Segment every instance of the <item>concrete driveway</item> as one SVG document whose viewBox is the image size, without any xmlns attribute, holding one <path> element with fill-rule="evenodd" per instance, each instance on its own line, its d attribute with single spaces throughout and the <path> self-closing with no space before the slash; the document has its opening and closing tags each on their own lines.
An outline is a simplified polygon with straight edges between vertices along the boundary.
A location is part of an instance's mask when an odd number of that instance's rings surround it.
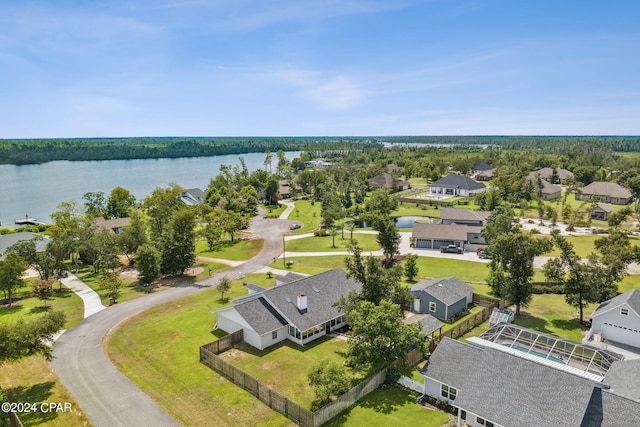
<svg viewBox="0 0 640 427">
<path fill-rule="evenodd" d="M 60 381 L 71 393 L 94 426 L 176 426 L 180 425 L 167 412 L 116 368 L 102 351 L 103 339 L 113 328 L 130 316 L 148 309 L 156 305 L 198 292 L 213 286 L 225 275 L 235 276 L 241 272 L 248 273 L 260 270 L 279 256 L 282 251 L 282 234 L 288 230 L 290 222 L 273 219 L 264 219 L 261 214 L 251 222 L 250 231 L 265 238 L 265 245 L 262 251 L 254 258 L 240 265 L 196 283 L 173 288 L 119 304 L 95 313 L 65 332 L 54 344 L 53 353 L 55 358 L 51 363 Z"/>
</svg>

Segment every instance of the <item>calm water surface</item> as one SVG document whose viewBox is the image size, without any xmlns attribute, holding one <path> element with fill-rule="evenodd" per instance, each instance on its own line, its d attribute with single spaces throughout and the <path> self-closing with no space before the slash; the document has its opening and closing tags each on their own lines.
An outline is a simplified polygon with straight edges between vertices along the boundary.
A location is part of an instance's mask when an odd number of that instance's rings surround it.
<svg viewBox="0 0 640 427">
<path fill-rule="evenodd" d="M 144 199 L 155 187 L 165 187 L 172 181 L 185 188 L 199 187 L 203 190 L 207 187 L 211 178 L 218 174 L 221 165 L 240 166 L 239 157 L 243 157 L 250 172 L 264 167 L 265 153 L 247 153 L 247 154 L 192 158 L 91 161 L 74 162 L 64 161 L 57 161 L 34 165 L 0 165 L 0 221 L 3 227 L 13 227 L 15 219 L 23 218 L 27 215 L 45 222 L 50 222 L 50 216 L 60 202 L 74 200 L 83 203 L 82 196 L 88 192 L 104 192 L 107 198 L 113 188 L 120 186 L 126 188 L 139 200 Z M 299 151 L 285 153 L 288 160 L 300 156 Z M 274 171 L 278 160 L 274 156 L 272 167 Z"/>
</svg>

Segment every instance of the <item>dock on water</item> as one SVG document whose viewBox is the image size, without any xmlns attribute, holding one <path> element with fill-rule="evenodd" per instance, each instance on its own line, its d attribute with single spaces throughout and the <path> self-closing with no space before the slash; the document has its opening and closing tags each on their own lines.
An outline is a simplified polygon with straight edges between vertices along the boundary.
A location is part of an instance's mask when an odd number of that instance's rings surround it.
<svg viewBox="0 0 640 427">
<path fill-rule="evenodd" d="M 45 223 L 37 220 L 37 219 L 29 217 L 27 214 L 24 219 L 17 219 L 14 221 L 16 225 L 48 225 Z"/>
</svg>

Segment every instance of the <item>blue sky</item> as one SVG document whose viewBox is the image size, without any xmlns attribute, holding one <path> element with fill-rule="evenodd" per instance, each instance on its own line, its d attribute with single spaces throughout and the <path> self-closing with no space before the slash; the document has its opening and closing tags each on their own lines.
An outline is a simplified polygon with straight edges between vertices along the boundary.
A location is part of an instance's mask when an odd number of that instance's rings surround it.
<svg viewBox="0 0 640 427">
<path fill-rule="evenodd" d="M 633 0 L 602 1 L 544 0 L 159 0 L 66 1 L 56 0 L 0 1 L 0 138 L 134 136 L 476 135 L 640 135 L 640 2 Z"/>
</svg>

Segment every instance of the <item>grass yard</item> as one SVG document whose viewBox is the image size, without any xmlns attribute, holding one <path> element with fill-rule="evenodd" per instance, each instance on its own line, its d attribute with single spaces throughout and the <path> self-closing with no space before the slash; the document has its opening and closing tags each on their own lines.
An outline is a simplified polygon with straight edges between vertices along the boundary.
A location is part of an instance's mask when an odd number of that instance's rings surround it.
<svg viewBox="0 0 640 427">
<path fill-rule="evenodd" d="M 342 413 L 324 425 L 330 427 L 389 426 L 403 426 L 418 425 L 422 427 L 440 427 L 449 420 L 449 416 L 443 412 L 436 410 L 431 410 L 415 403 L 418 393 L 401 387 L 384 390 L 376 390 L 359 400 L 356 406 Z"/>
<path fill-rule="evenodd" d="M 278 203 L 277 205 L 263 205 L 263 206 L 265 210 L 265 218 L 277 218 L 285 211 L 287 206 L 283 204 Z"/>
<path fill-rule="evenodd" d="M 312 231 L 319 227 L 321 219 L 320 213 L 321 209 L 321 205 L 319 202 L 312 205 L 310 200 L 297 200 L 294 209 L 290 214 L 288 218 L 290 220 L 298 221 L 303 223 L 303 227 L 294 232 L 298 234 Z"/>
<path fill-rule="evenodd" d="M 251 259 L 263 249 L 264 245 L 264 239 L 238 239 L 233 242 L 226 240 L 218 243 L 215 247 L 213 251 L 209 251 L 208 243 L 204 240 L 198 240 L 196 244 L 196 255 L 213 258 L 218 258 L 237 261 L 241 261 Z"/>
<path fill-rule="evenodd" d="M 419 256 L 417 263 L 420 278 L 433 278 L 455 276 L 464 281 L 475 282 L 485 282 L 489 271 L 488 264 L 479 262 L 461 260 L 445 258 L 438 258 Z"/>
<path fill-rule="evenodd" d="M 522 326 L 577 342 L 581 342 L 583 335 L 583 331 L 578 319 L 578 311 L 566 303 L 564 299 L 564 295 L 548 294 L 534 295 L 530 306 L 521 310 L 524 314 L 515 318 L 514 324 Z M 588 318 L 589 314 L 598 306 L 594 304 L 590 304 L 584 309 L 585 319 Z"/>
<path fill-rule="evenodd" d="M 286 250 L 293 252 L 342 252 L 347 251 L 347 245 L 350 241 L 350 234 L 348 230 L 345 230 L 343 240 L 340 231 L 335 237 L 329 236 L 324 236 L 320 237 L 314 236 L 286 241 Z M 378 235 L 370 234 L 364 234 L 354 233 L 353 238 L 362 249 L 363 252 L 374 251 L 380 250 L 380 246 L 376 240 Z M 331 246 L 335 238 L 335 247 Z"/>
<path fill-rule="evenodd" d="M 289 270 L 292 271 L 307 274 L 315 274 L 323 272 L 333 268 L 344 268 L 344 260 L 347 255 L 330 255 L 328 256 L 306 257 L 286 257 L 286 261 L 293 261 L 293 264 Z M 269 267 L 280 269 L 284 269 L 283 263 L 283 259 L 278 259 L 276 262 L 269 264 Z"/>
<path fill-rule="evenodd" d="M 31 295 L 31 285 L 29 281 L 24 287 L 20 289 L 15 293 L 14 298 L 20 298 L 9 307 L 5 306 L 0 307 L 0 322 L 14 322 L 20 319 L 28 321 L 39 317 L 47 311 L 51 309 L 59 310 L 65 313 L 66 317 L 65 329 L 69 328 L 83 319 L 84 313 L 84 306 L 81 298 L 63 285 L 61 290 L 58 281 L 53 287 L 55 291 L 52 297 L 47 300 L 47 308 L 43 308 L 45 302 Z"/>
<path fill-rule="evenodd" d="M 586 258 L 590 253 L 595 251 L 595 240 L 603 236 L 592 235 L 588 236 L 566 236 L 567 241 L 573 245 L 573 248 L 577 255 L 582 258 Z M 640 239 L 637 237 L 629 236 L 629 241 L 632 246 L 640 246 Z M 544 255 L 547 256 L 559 256 L 560 252 L 555 246 L 552 251 Z M 540 237 L 546 237 L 545 235 Z"/>
<path fill-rule="evenodd" d="M 626 292 L 632 289 L 632 288 L 636 288 L 640 289 L 640 275 L 629 275 L 631 276 L 626 276 L 621 282 L 618 287 L 619 292 L 622 293 Z"/>
<path fill-rule="evenodd" d="M 138 284 L 134 281 L 127 280 L 125 285 L 122 289 L 122 295 L 118 298 L 117 302 L 123 302 L 134 299 L 155 291 L 160 291 L 169 287 L 203 279 L 209 276 L 209 269 L 212 274 L 231 268 L 228 265 L 214 262 L 199 261 L 195 264 L 202 267 L 202 271 L 195 276 L 186 275 L 174 278 L 175 280 L 168 284 L 164 282 L 152 285 L 152 287 L 144 287 Z M 93 267 L 86 266 L 81 268 L 79 272 L 74 274 L 81 280 L 99 294 L 104 305 L 108 305 L 109 299 L 100 287 L 101 275 L 93 272 Z"/>
<path fill-rule="evenodd" d="M 217 318 L 210 312 L 222 306 L 219 292 L 214 288 L 160 305 L 137 315 L 122 323 L 108 338 L 104 346 L 107 354 L 120 370 L 164 408 L 182 424 L 190 426 L 215 425 L 226 426 L 251 425 L 270 426 L 293 426 L 292 422 L 266 406 L 250 394 L 220 376 L 199 362 L 198 354 L 199 346 L 217 339 L 211 330 Z M 239 280 L 234 280 L 230 291 L 224 297 L 231 298 L 246 295 L 246 290 Z"/>
<path fill-rule="evenodd" d="M 325 362 L 333 362 L 342 366 L 344 362 L 344 354 L 347 349 L 347 341 L 335 338 L 325 337 L 303 346 L 287 341 L 266 350 L 258 350 L 246 344 L 240 346 L 223 353 L 222 357 L 226 360 L 302 406 L 310 409 L 315 396 L 313 389 L 308 384 L 307 375 L 310 368 Z M 349 371 L 354 383 L 364 378 Z"/>
<path fill-rule="evenodd" d="M 43 425 L 54 427 L 77 427 L 90 425 L 89 421 L 71 395 L 61 384 L 44 357 L 40 356 L 32 356 L 16 362 L 0 364 L 0 387 L 6 392 L 9 402 L 21 402 L 38 403 L 38 408 L 40 403 L 48 402 L 63 403 L 67 402 L 71 403 L 71 412 L 48 412 L 44 413 L 40 411 L 18 414 L 25 427 Z"/>
</svg>

